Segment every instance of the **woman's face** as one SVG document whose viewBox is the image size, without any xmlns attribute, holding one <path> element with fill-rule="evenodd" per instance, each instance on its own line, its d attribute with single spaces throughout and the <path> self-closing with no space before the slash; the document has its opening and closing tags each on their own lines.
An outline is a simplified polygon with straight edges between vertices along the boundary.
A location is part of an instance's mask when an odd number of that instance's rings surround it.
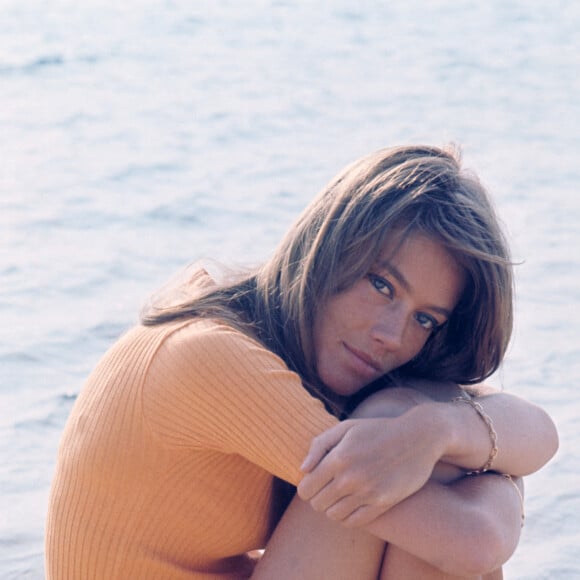
<svg viewBox="0 0 580 580">
<path fill-rule="evenodd" d="M 421 234 L 412 234 L 397 248 L 398 240 L 387 241 L 378 261 L 367 275 L 345 291 L 330 298 L 317 314 L 314 326 L 314 339 L 317 373 L 326 386 L 337 394 L 344 396 L 352 395 L 381 376 L 405 364 L 418 354 L 433 331 L 447 320 L 460 298 L 465 283 L 463 270 L 442 245 Z"/>
</svg>

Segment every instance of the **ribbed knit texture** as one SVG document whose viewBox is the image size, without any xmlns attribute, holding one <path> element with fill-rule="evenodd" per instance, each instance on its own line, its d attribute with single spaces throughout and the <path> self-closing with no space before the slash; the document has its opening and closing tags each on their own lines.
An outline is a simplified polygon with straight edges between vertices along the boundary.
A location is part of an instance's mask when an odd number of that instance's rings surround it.
<svg viewBox="0 0 580 580">
<path fill-rule="evenodd" d="M 46 572 L 48 580 L 181 579 L 236 579 L 248 577 L 251 569 L 244 553 L 265 546 L 270 532 L 273 475 L 296 485 L 301 477 L 299 467 L 314 436 L 337 422 L 302 386 L 297 375 L 289 371 L 281 359 L 253 340 L 227 326 L 208 321 L 191 321 L 153 327 L 135 327 L 110 349 L 81 390 L 63 434 L 50 500 L 46 534 Z"/>
</svg>

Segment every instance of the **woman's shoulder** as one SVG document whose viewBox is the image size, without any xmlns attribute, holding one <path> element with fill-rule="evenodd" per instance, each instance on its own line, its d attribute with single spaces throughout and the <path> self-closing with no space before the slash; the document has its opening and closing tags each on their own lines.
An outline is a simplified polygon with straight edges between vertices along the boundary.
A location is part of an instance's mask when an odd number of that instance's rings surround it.
<svg viewBox="0 0 580 580">
<path fill-rule="evenodd" d="M 312 398 L 304 388 L 299 376 L 288 368 L 282 359 L 257 341 L 240 330 L 219 320 L 211 319 L 195 319 L 187 322 L 173 323 L 167 329 L 168 334 L 148 366 L 144 388 L 144 403 L 151 415 L 158 414 L 160 407 L 173 407 L 177 404 L 189 409 L 210 408 L 223 415 L 227 409 L 238 412 L 243 406 L 262 405 L 266 401 L 278 400 L 283 408 L 301 408 L 313 406 Z"/>
<path fill-rule="evenodd" d="M 255 366 L 263 367 L 287 368 L 283 360 L 267 348 L 254 337 L 229 323 L 217 319 L 197 318 L 192 320 L 170 323 L 167 327 L 166 334 L 157 354 L 158 357 L 183 358 L 189 361 L 206 366 L 219 366 L 235 364 L 237 368 L 243 368 Z"/>
<path fill-rule="evenodd" d="M 265 348 L 265 347 L 247 333 L 227 322 L 216 318 L 200 318 L 187 319 L 167 324 L 169 331 L 165 341 L 188 347 L 198 347 L 206 345 L 210 345 L 215 348 L 221 344 L 230 346 L 234 344 L 251 344 Z"/>
</svg>

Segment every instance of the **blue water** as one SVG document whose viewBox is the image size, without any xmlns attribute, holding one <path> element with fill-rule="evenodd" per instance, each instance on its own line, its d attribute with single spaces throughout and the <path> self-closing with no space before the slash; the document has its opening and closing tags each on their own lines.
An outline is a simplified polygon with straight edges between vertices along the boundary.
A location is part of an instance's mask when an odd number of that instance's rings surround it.
<svg viewBox="0 0 580 580">
<path fill-rule="evenodd" d="M 345 163 L 380 146 L 418 141 L 462 144 L 467 164 L 476 168 L 494 194 L 512 240 L 518 267 L 517 331 L 506 364 L 494 382 L 547 408 L 559 425 L 562 447 L 554 462 L 527 481 L 527 522 L 519 549 L 505 570 L 508 578 L 559 579 L 580 578 L 580 332 L 580 35 L 580 5 L 571 1 L 505 0 L 404 0 L 387 2 L 225 1 L 203 2 L 141 1 L 3 0 L 0 6 L 0 500 L 0 578 L 43 578 L 42 545 L 47 496 L 60 432 L 83 381 L 104 350 L 134 320 L 146 296 L 182 265 L 205 256 L 245 265 L 262 260 L 309 198 Z"/>
</svg>

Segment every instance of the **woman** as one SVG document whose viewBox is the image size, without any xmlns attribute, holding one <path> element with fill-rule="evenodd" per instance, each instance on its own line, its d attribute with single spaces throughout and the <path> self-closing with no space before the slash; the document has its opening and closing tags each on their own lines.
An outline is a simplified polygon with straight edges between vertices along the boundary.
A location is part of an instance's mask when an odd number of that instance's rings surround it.
<svg viewBox="0 0 580 580">
<path fill-rule="evenodd" d="M 309 206 L 264 267 L 229 282 L 216 283 L 200 268 L 186 289 L 187 301 L 153 309 L 104 356 L 80 394 L 63 434 L 47 523 L 47 578 L 233 579 L 246 578 L 412 578 L 473 577 L 488 573 L 497 578 L 518 541 L 522 506 L 519 486 L 494 472 L 523 476 L 540 468 L 555 452 L 558 438 L 550 418 L 539 408 L 503 393 L 488 394 L 479 384 L 499 367 L 509 341 L 512 321 L 511 265 L 505 242 L 486 194 L 475 178 L 464 173 L 454 152 L 420 146 L 382 150 L 345 168 Z M 458 385 L 469 386 L 479 396 L 475 402 Z M 296 484 L 299 494 L 285 511 Z M 265 548 L 265 556 L 259 559 L 254 550 Z"/>
</svg>

